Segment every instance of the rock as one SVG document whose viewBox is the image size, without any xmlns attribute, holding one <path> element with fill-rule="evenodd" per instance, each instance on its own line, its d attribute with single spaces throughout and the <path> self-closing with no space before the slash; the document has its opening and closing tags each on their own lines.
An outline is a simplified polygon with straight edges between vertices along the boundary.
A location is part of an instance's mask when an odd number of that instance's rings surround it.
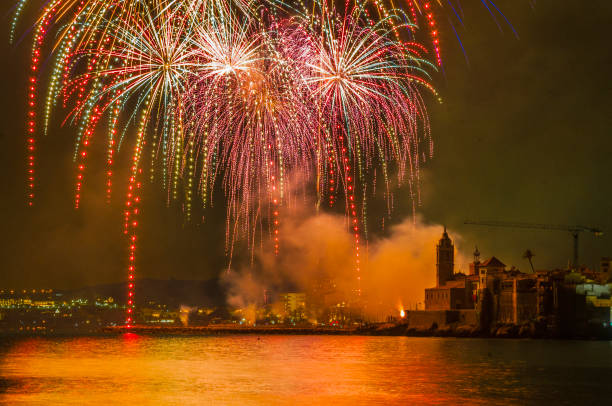
<svg viewBox="0 0 612 406">
<path fill-rule="evenodd" d="M 474 326 L 466 325 L 459 325 L 455 330 L 455 334 L 459 337 L 470 337 L 475 335 L 475 328 Z"/>
<path fill-rule="evenodd" d="M 498 327 L 497 328 L 494 333 L 495 337 L 505 338 L 510 336 L 510 326 L 504 325 Z"/>
<path fill-rule="evenodd" d="M 454 335 L 454 331 L 452 327 L 450 326 L 443 326 L 434 331 L 434 333 L 436 336 L 445 337 L 452 336 Z"/>
<path fill-rule="evenodd" d="M 518 333 L 518 336 L 522 338 L 531 337 L 532 335 L 532 330 L 530 325 L 528 324 L 520 326 Z"/>
</svg>

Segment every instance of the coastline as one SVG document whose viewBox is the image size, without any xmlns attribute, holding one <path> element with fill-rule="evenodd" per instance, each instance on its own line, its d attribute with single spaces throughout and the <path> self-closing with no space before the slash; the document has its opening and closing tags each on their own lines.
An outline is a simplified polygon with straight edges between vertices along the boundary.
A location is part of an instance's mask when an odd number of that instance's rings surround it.
<svg viewBox="0 0 612 406">
<path fill-rule="evenodd" d="M 530 324 L 520 326 L 516 325 L 499 325 L 487 330 L 483 330 L 471 325 L 443 326 L 439 328 L 434 326 L 428 328 L 411 326 L 405 323 L 379 323 L 345 328 L 333 327 L 301 326 L 247 326 L 225 325 L 191 326 L 158 326 L 136 325 L 129 328 L 124 326 L 101 327 L 92 329 L 75 330 L 67 329 L 40 332 L 12 331 L 0 331 L 0 337 L 14 338 L 25 337 L 70 337 L 93 336 L 115 336 L 125 334 L 157 336 L 212 336 L 235 335 L 333 335 L 378 336 L 433 337 L 462 338 L 526 339 L 581 340 L 599 340 L 612 341 L 612 328 L 592 328 L 577 334 L 564 334 L 558 331 L 553 331 Z"/>
<path fill-rule="evenodd" d="M 303 326 L 297 327 L 245 326 L 220 325 L 212 326 L 168 326 L 160 327 L 156 326 L 110 327 L 101 329 L 101 333 L 114 334 L 130 333 L 148 335 L 335 335 L 433 337 L 472 338 L 503 338 L 526 339 L 569 339 L 592 340 L 612 340 L 612 328 L 591 329 L 579 334 L 569 335 L 544 329 L 539 329 L 531 325 L 518 326 L 514 325 L 501 325 L 485 331 L 473 326 L 445 326 L 441 328 L 426 328 L 412 327 L 407 324 L 397 323 L 384 323 L 348 328 L 316 327 Z"/>
</svg>

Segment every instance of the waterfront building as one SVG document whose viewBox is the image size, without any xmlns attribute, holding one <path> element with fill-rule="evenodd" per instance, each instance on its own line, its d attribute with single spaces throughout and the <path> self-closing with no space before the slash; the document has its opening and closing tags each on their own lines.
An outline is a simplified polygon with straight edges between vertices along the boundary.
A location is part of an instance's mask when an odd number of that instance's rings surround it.
<svg viewBox="0 0 612 406">
<path fill-rule="evenodd" d="M 447 232 L 446 227 L 444 227 L 444 232 L 436 247 L 436 287 L 440 287 L 445 285 L 447 281 L 453 280 L 454 272 L 454 245 Z"/>
<path fill-rule="evenodd" d="M 527 323 L 541 323 L 551 331 L 567 332 L 585 330 L 588 325 L 609 325 L 612 318 L 612 284 L 608 283 L 610 271 L 610 259 L 603 257 L 599 271 L 584 269 L 574 272 L 570 270 L 556 270 L 525 273 L 513 267 L 508 270 L 504 263 L 494 256 L 481 262 L 478 247 L 474 252 L 474 260 L 469 266 L 469 274 L 454 273 L 454 246 L 445 228 L 436 248 L 436 286 L 425 290 L 425 312 L 412 312 L 406 317 L 413 323 L 418 320 L 420 324 L 460 323 L 462 319 L 477 320 L 481 328 L 497 325 L 523 325 Z M 474 316 L 467 313 L 475 312 Z"/>
<path fill-rule="evenodd" d="M 518 324 L 535 319 L 537 315 L 538 306 L 537 301 L 538 296 L 536 287 L 537 281 L 533 275 L 524 274 L 519 272 L 514 274 L 505 273 L 499 276 L 499 292 L 497 292 L 499 312 L 496 318 L 497 322 L 508 324 Z"/>
<path fill-rule="evenodd" d="M 472 276 L 467 276 L 461 273 L 454 274 L 454 245 L 447 232 L 445 227 L 441 238 L 436 246 L 436 287 L 425 289 L 425 310 L 449 310 L 474 309 L 474 284 L 475 278 Z"/>
<path fill-rule="evenodd" d="M 612 257 L 602 257 L 600 263 L 600 273 L 605 276 L 605 282 L 612 282 Z"/>
<path fill-rule="evenodd" d="M 281 299 L 284 305 L 285 312 L 292 317 L 298 319 L 303 319 L 305 315 L 306 298 L 306 294 L 302 292 L 290 292 L 281 294 Z"/>
</svg>

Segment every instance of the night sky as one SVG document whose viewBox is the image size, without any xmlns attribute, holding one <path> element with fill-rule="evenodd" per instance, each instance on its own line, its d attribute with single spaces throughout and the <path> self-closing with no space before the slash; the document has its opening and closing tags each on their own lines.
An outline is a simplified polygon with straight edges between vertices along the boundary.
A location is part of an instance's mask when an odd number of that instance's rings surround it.
<svg viewBox="0 0 612 406">
<path fill-rule="evenodd" d="M 608 28 L 612 17 L 612 2 L 599 0 L 585 2 L 541 0 L 532 9 L 527 0 L 503 0 L 496 2 L 516 28 L 519 40 L 502 21 L 502 33 L 478 1 L 464 1 L 465 27 L 458 28 L 469 59 L 467 63 L 452 32 L 443 32 L 444 73 L 434 79 L 444 104 L 429 103 L 435 149 L 434 157 L 423 169 L 421 218 L 427 223 L 448 225 L 452 237 L 461 236 L 457 247 L 469 255 L 476 243 L 484 257 L 495 255 L 507 264 L 528 270 L 529 265 L 521 256 L 527 247 L 535 252 L 535 268 L 565 267 L 571 258 L 571 237 L 565 232 L 481 228 L 463 225 L 464 219 L 588 225 L 602 228 L 608 234 L 598 238 L 583 233 L 581 241 L 581 263 L 597 268 L 600 256 L 612 256 L 612 199 L 611 174 L 612 82 L 609 77 L 612 59 Z M 29 37 L 14 47 L 8 45 L 8 11 L 14 0 L 7 0 L 1 5 L 2 31 L 0 51 L 4 57 L 1 67 L 0 158 L 2 174 L 0 287 L 46 287 L 65 288 L 124 280 L 125 248 L 121 237 L 123 189 L 115 189 L 115 204 L 104 205 L 103 174 L 87 173 L 82 209 L 76 212 L 73 208 L 74 170 L 72 160 L 74 129 L 54 126 L 48 138 L 39 141 L 36 208 L 27 209 L 25 195 L 25 95 Z M 178 208 L 165 208 L 164 196 L 158 185 L 146 186 L 143 207 L 139 275 L 158 278 L 203 279 L 213 277 L 224 268 L 224 210 L 220 207 L 206 213 L 205 223 L 184 226 L 184 217 Z M 397 191 L 391 223 L 403 221 L 412 212 L 406 188 Z M 23 19 L 18 34 L 25 35 L 29 20 Z M 375 219 L 383 214 L 374 212 L 369 217 Z"/>
</svg>

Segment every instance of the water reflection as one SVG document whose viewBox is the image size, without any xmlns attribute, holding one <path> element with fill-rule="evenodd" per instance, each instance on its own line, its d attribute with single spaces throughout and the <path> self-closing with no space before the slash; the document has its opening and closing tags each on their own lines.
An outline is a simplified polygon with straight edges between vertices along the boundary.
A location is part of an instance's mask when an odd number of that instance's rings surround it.
<svg viewBox="0 0 612 406">
<path fill-rule="evenodd" d="M 57 338 L 36 338 L 2 342 L 0 365 L 0 402 L 11 404 L 56 404 L 79 405 L 86 404 L 193 405 L 212 404 L 235 405 L 258 405 L 291 404 L 295 405 L 424 404 L 454 404 L 468 402 L 472 404 L 582 403 L 599 398 L 609 382 L 607 377 L 612 371 L 612 344 L 607 342 L 490 340 L 389 337 L 285 336 L 153 337 L 130 334 L 119 337 Z"/>
</svg>

